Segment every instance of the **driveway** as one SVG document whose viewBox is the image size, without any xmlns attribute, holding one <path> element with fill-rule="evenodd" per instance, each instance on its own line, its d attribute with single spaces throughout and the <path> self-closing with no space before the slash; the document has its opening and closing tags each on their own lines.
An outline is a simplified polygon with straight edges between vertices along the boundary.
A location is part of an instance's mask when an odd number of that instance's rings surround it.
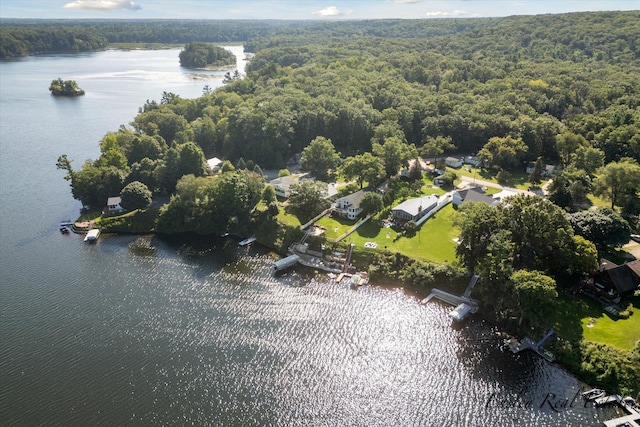
<svg viewBox="0 0 640 427">
<path fill-rule="evenodd" d="M 623 249 L 635 257 L 635 259 L 640 259 L 640 243 L 638 243 L 634 241 L 630 241 L 629 243 L 623 246 Z"/>
</svg>

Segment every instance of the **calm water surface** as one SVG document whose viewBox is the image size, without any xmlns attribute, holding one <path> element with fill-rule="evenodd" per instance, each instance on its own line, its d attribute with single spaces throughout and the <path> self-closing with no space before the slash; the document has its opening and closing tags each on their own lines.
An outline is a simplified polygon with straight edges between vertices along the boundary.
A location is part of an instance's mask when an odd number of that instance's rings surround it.
<svg viewBox="0 0 640 427">
<path fill-rule="evenodd" d="M 141 253 L 133 248 L 134 236 L 104 236 L 94 245 L 84 245 L 80 236 L 59 234 L 58 221 L 78 216 L 80 207 L 54 163 L 60 154 L 67 153 L 77 169 L 85 159 L 98 157 L 98 143 L 105 133 L 130 122 L 147 99 L 159 101 L 163 90 L 188 98 L 200 96 L 204 85 L 219 86 L 224 72 L 195 74 L 178 67 L 178 51 L 111 51 L 85 54 L 32 57 L 0 64 L 0 425 L 154 425 L 475 426 L 599 426 L 613 411 L 591 408 L 574 395 L 584 386 L 566 371 L 529 354 L 513 355 L 502 350 L 494 328 L 477 320 L 454 328 L 446 315 L 450 308 L 434 303 L 422 305 L 417 297 L 396 289 L 370 286 L 354 290 L 302 271 L 275 278 L 269 275 L 273 255 L 256 248 L 240 249 L 233 240 L 207 239 L 197 242 L 168 242 L 153 238 L 154 251 Z M 76 99 L 55 99 L 47 91 L 50 81 L 58 77 L 77 80 L 87 95 Z M 243 59 L 240 47 L 233 50 Z"/>
</svg>

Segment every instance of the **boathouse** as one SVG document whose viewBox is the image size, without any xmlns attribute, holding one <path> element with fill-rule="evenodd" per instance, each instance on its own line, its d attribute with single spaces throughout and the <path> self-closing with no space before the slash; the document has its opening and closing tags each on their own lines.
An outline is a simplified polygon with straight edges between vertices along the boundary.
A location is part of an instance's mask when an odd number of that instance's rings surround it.
<svg viewBox="0 0 640 427">
<path fill-rule="evenodd" d="M 282 259 L 275 261 L 273 265 L 273 269 L 274 273 L 282 271 L 296 264 L 297 264 L 300 259 L 300 257 L 299 256 L 294 254 L 286 257 Z"/>
</svg>

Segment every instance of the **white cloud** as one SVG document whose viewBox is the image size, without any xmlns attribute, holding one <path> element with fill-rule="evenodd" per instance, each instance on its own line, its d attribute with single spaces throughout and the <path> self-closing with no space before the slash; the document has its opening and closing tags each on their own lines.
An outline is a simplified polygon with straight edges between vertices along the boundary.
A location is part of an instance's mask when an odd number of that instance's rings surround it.
<svg viewBox="0 0 640 427">
<path fill-rule="evenodd" d="M 64 9 L 93 10 L 114 10 L 119 9 L 140 10 L 141 6 L 137 5 L 131 0 L 77 0 L 64 5 Z"/>
<path fill-rule="evenodd" d="M 338 8 L 334 6 L 332 6 L 316 11 L 313 12 L 314 15 L 323 16 L 323 17 L 330 16 L 336 16 L 340 14 L 340 12 Z"/>
<path fill-rule="evenodd" d="M 320 10 L 314 11 L 313 10 L 313 14 L 322 17 L 330 17 L 344 15 L 349 15 L 354 11 L 350 10 L 341 10 L 334 6 L 330 6 Z"/>
<path fill-rule="evenodd" d="M 468 13 L 464 10 L 454 10 L 453 12 L 443 11 L 439 11 L 427 12 L 424 16 L 431 17 L 443 17 L 458 16 L 462 16 L 467 14 Z"/>
<path fill-rule="evenodd" d="M 405 4 L 410 3 L 419 3 L 423 1 L 421 0 L 394 0 L 395 3 Z"/>
</svg>

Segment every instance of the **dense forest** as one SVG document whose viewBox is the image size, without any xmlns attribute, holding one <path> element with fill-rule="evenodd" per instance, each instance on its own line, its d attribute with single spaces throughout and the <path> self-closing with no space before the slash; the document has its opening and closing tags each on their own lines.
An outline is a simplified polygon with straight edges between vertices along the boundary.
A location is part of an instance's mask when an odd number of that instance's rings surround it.
<svg viewBox="0 0 640 427">
<path fill-rule="evenodd" d="M 161 165 L 185 143 L 193 143 L 208 157 L 216 155 L 236 162 L 241 159 L 259 164 L 262 168 L 282 168 L 293 154 L 299 153 L 316 137 L 326 137 L 344 157 L 366 153 L 389 140 L 415 147 L 420 154 L 433 155 L 446 147 L 449 153 L 486 153 L 496 166 L 507 170 L 521 168 L 523 163 L 541 158 L 546 162 L 570 166 L 574 161 L 591 175 L 599 165 L 631 158 L 640 162 L 640 53 L 635 41 L 640 34 L 640 12 L 606 12 L 462 21 L 371 21 L 314 25 L 248 41 L 257 49 L 244 79 L 230 78 L 224 88 L 191 101 L 166 93 L 160 103 L 152 101 L 144 105 L 129 127 L 106 137 L 121 141 L 114 145 L 102 144 L 123 154 L 130 168 L 145 157 L 130 157 L 130 139 L 153 140 L 158 148 L 146 159 Z M 181 173 L 173 171 L 170 177 L 156 175 L 155 190 L 172 190 Z M 513 140 L 519 148 L 507 162 L 500 161 L 500 151 L 511 152 L 504 144 Z M 373 37 L 369 34 L 417 34 L 437 34 L 422 38 Z M 573 175 L 565 177 L 567 187 L 590 178 Z M 584 156 L 596 160 L 587 168 Z M 97 164 L 111 166 L 107 160 L 98 159 Z"/>
<path fill-rule="evenodd" d="M 209 234 L 287 227 L 274 223 L 279 210 L 272 187 L 264 185 L 261 168 L 284 168 L 292 157 L 300 159 L 301 166 L 322 179 L 337 171 L 345 179 L 352 179 L 360 186 L 390 177 L 418 156 L 441 157 L 450 154 L 477 154 L 487 174 L 498 177 L 523 172 L 527 163 L 535 166 L 531 176 L 540 175 L 543 164 L 559 165 L 547 198 L 521 196 L 497 209 L 478 203 L 462 207 L 458 217 L 461 243 L 457 251 L 459 265 L 482 273 L 477 292 L 496 320 L 519 318 L 526 325 L 545 325 L 559 298 L 558 280 L 573 283 L 597 268 L 597 259 L 609 248 L 620 246 L 638 226 L 640 207 L 640 63 L 640 11 L 584 13 L 470 20 L 374 21 L 302 24 L 296 28 L 283 26 L 279 32 L 254 34 L 245 45 L 255 53 L 244 78 L 229 73 L 223 87 L 192 100 L 164 92 L 160 101 L 146 101 L 130 124 L 106 135 L 100 143 L 101 157 L 75 168 L 63 154 L 57 166 L 67 171 L 74 197 L 88 207 L 101 208 L 107 198 L 129 185 L 172 196 L 159 212 L 156 230 L 163 233 L 191 232 Z M 563 343 L 558 350 L 563 361 L 590 380 L 624 392 L 638 389 L 640 344 L 629 353 L 580 341 Z M 406 280 L 426 281 L 429 271 L 450 274 L 449 269 L 404 259 L 372 263 L 372 269 L 386 269 L 386 274 L 406 274 Z M 299 184 L 288 204 L 294 208 L 320 199 L 317 183 Z M 225 159 L 220 175 L 211 178 L 204 159 L 215 156 Z M 584 210 L 590 194 L 604 197 L 611 209 Z M 315 203 L 308 220 L 323 207 Z M 378 206 L 395 202 L 381 196 Z"/>
<path fill-rule="evenodd" d="M 286 21 L 249 20 L 226 21 L 206 20 L 201 21 L 161 20 L 28 20 L 2 19 L 0 23 L 0 59 L 35 54 L 88 51 L 105 49 L 110 43 L 147 43 L 184 44 L 192 42 L 215 42 L 219 43 L 240 42 L 261 36 L 266 36 L 286 28 L 303 28 L 310 25 L 303 21 L 290 22 Z"/>
</svg>

